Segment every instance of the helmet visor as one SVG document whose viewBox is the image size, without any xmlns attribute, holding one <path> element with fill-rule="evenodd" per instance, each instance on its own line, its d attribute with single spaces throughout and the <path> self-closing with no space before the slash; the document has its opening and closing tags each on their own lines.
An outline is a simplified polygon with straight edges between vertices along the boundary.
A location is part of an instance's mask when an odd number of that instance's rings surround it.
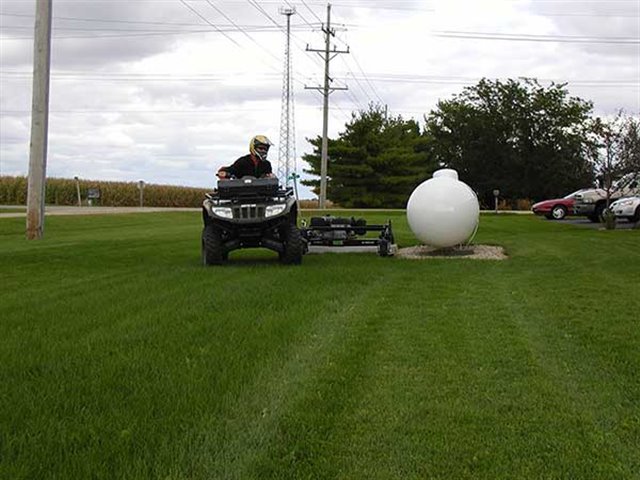
<svg viewBox="0 0 640 480">
<path fill-rule="evenodd" d="M 264 144 L 259 144 L 255 146 L 255 150 L 259 157 L 262 159 L 266 158 L 267 155 L 269 150 L 269 146 Z"/>
</svg>

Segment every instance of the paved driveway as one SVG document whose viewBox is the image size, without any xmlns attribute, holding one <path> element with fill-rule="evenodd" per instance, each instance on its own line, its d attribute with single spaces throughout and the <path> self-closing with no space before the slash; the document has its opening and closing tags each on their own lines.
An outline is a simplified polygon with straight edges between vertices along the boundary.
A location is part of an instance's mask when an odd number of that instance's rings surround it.
<svg viewBox="0 0 640 480">
<path fill-rule="evenodd" d="M 83 207 L 61 206 L 45 206 L 45 216 L 54 215 L 96 215 L 111 214 L 134 213 L 164 212 L 171 211 L 200 211 L 200 208 L 173 208 L 151 207 Z M 26 207 L 5 207 L 5 209 L 16 208 L 23 208 L 25 212 L 17 212 L 3 213 L 3 209 L 0 207 L 0 218 L 17 217 L 22 217 L 26 216 Z"/>
<path fill-rule="evenodd" d="M 569 217 L 565 219 L 560 221 L 556 221 L 548 220 L 553 222 L 569 224 L 575 225 L 581 227 L 595 229 L 603 229 L 605 228 L 603 223 L 594 223 L 586 218 L 578 217 Z M 627 230 L 634 228 L 634 224 L 625 220 L 618 220 L 617 222 L 616 229 Z"/>
</svg>

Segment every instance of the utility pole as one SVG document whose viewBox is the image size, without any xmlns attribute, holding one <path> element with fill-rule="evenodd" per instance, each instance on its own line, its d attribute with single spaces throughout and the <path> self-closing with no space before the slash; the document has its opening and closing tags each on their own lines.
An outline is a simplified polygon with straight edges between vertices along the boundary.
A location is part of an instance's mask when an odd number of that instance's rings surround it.
<svg viewBox="0 0 640 480">
<path fill-rule="evenodd" d="M 49 92 L 51 42 L 52 0 L 36 0 L 36 13 L 34 35 L 34 59 L 30 153 L 27 202 L 26 235 L 28 240 L 41 239 L 44 232 L 44 207 L 46 176 L 46 169 L 48 134 Z"/>
<path fill-rule="evenodd" d="M 295 8 L 280 8 L 280 13 L 287 16 L 286 44 L 285 49 L 285 62 L 282 93 L 280 135 L 278 165 L 278 176 L 283 185 L 288 187 L 290 180 L 290 173 L 295 172 L 296 166 L 294 111 L 293 106 L 293 93 L 291 81 L 291 71 L 292 73 L 290 46 L 290 24 L 291 16 L 296 13 Z"/>
<path fill-rule="evenodd" d="M 138 184 L 139 194 L 139 206 L 142 208 L 144 205 L 144 193 L 145 183 L 143 180 L 139 180 Z"/>
<path fill-rule="evenodd" d="M 79 177 L 78 176 L 74 176 L 74 179 L 76 183 L 76 189 L 77 195 L 78 207 L 81 207 L 81 195 L 80 188 Z"/>
<path fill-rule="evenodd" d="M 323 131 L 321 157 L 321 178 L 319 208 L 325 209 L 326 198 L 327 166 L 328 132 L 329 94 L 336 90 L 347 90 L 347 87 L 330 87 L 332 80 L 329 74 L 329 61 L 340 53 L 349 53 L 349 48 L 346 50 L 337 50 L 335 46 L 331 50 L 330 43 L 330 37 L 335 35 L 335 30 L 331 30 L 330 18 L 331 4 L 327 4 L 327 25 L 322 29 L 325 34 L 325 46 L 324 50 L 318 49 L 312 49 L 307 45 L 306 51 L 317 52 L 323 59 L 325 63 L 324 82 L 324 87 L 309 87 L 305 86 L 305 89 L 313 89 L 321 91 L 323 95 Z"/>
</svg>

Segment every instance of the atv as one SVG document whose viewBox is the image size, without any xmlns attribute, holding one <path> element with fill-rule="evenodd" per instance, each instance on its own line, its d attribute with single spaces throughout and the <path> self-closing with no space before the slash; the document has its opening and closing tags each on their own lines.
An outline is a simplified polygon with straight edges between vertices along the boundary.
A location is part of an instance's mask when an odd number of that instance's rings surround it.
<svg viewBox="0 0 640 480">
<path fill-rule="evenodd" d="M 240 179 L 219 180 L 216 190 L 205 195 L 202 211 L 204 225 L 201 241 L 202 260 L 204 265 L 219 265 L 226 261 L 230 252 L 237 249 L 262 247 L 278 252 L 280 262 L 284 264 L 300 264 L 305 250 L 305 243 L 297 226 L 297 205 L 292 188 L 281 189 L 277 178 L 258 178 L 246 176 Z"/>
</svg>

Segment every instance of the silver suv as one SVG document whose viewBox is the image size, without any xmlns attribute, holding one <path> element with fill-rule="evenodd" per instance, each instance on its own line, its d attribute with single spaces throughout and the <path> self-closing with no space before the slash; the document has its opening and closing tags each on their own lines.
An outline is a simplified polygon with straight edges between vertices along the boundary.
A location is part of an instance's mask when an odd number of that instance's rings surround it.
<svg viewBox="0 0 640 480">
<path fill-rule="evenodd" d="M 607 205 L 606 190 L 600 188 L 584 190 L 576 194 L 574 198 L 574 214 L 581 215 L 587 216 L 592 222 L 600 222 Z M 614 183 L 610 191 L 610 202 L 624 197 L 640 195 L 640 172 L 634 172 L 625 175 Z"/>
</svg>

